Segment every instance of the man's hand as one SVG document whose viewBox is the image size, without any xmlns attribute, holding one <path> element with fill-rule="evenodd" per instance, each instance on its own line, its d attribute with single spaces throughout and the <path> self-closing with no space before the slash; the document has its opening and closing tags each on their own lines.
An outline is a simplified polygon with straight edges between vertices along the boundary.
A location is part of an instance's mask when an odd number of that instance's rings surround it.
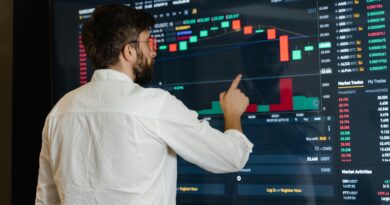
<svg viewBox="0 0 390 205">
<path fill-rule="evenodd" d="M 219 97 L 220 103 L 221 103 L 221 107 L 224 113 L 225 123 L 225 130 L 230 129 L 236 129 L 240 131 L 242 131 L 240 118 L 247 108 L 249 104 L 249 98 L 237 88 L 242 77 L 242 75 L 240 74 L 236 76 L 236 77 L 231 84 L 228 90 L 221 93 Z"/>
</svg>

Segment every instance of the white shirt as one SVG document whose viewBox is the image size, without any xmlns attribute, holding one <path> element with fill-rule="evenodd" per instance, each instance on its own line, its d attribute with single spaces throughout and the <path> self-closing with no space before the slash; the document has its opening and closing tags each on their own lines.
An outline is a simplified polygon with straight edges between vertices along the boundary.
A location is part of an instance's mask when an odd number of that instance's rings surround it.
<svg viewBox="0 0 390 205">
<path fill-rule="evenodd" d="M 177 154 L 186 160 L 210 172 L 219 173 L 233 172 L 241 170 L 247 161 L 253 145 L 242 133 L 236 130 L 228 130 L 223 133 L 211 127 L 207 121 L 198 120 L 196 112 L 188 109 L 183 103 L 167 92 L 161 89 L 151 88 L 144 88 L 135 83 L 126 74 L 110 69 L 96 70 L 90 82 L 66 94 L 55 106 L 47 117 L 43 132 L 39 174 L 36 197 L 36 204 L 92 205 L 96 204 L 123 205 L 176 205 Z"/>
</svg>

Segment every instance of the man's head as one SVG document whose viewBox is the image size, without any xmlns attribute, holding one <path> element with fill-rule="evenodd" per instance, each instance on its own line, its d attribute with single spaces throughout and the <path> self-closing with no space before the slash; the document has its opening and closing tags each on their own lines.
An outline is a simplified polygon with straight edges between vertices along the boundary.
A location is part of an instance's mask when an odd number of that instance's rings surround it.
<svg viewBox="0 0 390 205">
<path fill-rule="evenodd" d="M 92 62 L 94 69 L 103 69 L 119 65 L 129 70 L 133 73 L 135 82 L 140 84 L 144 84 L 151 80 L 152 69 L 156 53 L 150 46 L 150 37 L 149 30 L 154 24 L 154 18 L 149 14 L 140 10 L 136 10 L 126 6 L 110 4 L 110 5 L 97 6 L 90 19 L 83 25 L 82 32 L 82 38 L 86 51 Z"/>
</svg>

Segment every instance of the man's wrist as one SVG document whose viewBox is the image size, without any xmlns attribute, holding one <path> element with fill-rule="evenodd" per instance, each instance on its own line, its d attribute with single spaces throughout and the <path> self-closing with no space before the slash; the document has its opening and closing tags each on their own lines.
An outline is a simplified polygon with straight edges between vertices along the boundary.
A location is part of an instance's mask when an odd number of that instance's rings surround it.
<svg viewBox="0 0 390 205">
<path fill-rule="evenodd" d="M 230 129 L 234 129 L 238 130 L 242 132 L 241 119 L 241 115 L 224 115 L 225 129 L 226 130 Z"/>
</svg>

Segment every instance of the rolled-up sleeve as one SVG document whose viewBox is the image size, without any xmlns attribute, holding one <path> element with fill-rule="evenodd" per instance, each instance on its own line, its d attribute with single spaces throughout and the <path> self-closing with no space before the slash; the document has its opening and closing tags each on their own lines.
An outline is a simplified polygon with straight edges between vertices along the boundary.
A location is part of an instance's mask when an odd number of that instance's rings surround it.
<svg viewBox="0 0 390 205">
<path fill-rule="evenodd" d="M 245 165 L 252 149 L 253 145 L 244 134 L 237 130 L 230 129 L 225 131 L 224 133 L 216 129 L 212 128 L 206 120 L 198 120 L 198 114 L 194 111 L 189 110 L 183 103 L 168 93 L 162 105 L 160 114 L 158 127 L 159 135 L 165 143 L 184 159 L 204 169 L 214 173 L 219 173 L 236 172 L 242 169 Z"/>
</svg>

